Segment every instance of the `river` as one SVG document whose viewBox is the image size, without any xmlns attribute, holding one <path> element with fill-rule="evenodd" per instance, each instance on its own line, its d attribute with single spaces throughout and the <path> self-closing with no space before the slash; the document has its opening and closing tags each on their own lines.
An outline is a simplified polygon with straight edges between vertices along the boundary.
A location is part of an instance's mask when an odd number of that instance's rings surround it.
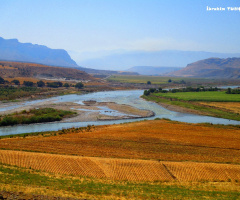
<svg viewBox="0 0 240 200">
<path fill-rule="evenodd" d="M 28 105 L 33 105 L 40 102 L 50 101 L 57 102 L 74 102 L 79 104 L 83 104 L 82 102 L 86 100 L 94 100 L 100 102 L 115 102 L 119 104 L 127 104 L 136 107 L 140 109 L 145 109 L 153 111 L 156 115 L 154 117 L 146 118 L 147 119 L 163 118 L 167 118 L 173 120 L 182 122 L 197 123 L 204 123 L 206 122 L 216 124 L 230 124 L 239 125 L 240 121 L 237 121 L 219 118 L 184 113 L 176 112 L 168 110 L 153 102 L 145 101 L 139 97 L 143 94 L 143 90 L 131 90 L 127 91 L 111 91 L 91 93 L 82 95 L 76 95 L 76 94 L 54 97 L 46 99 L 41 100 L 29 101 L 19 104 L 20 103 L 12 103 L 11 106 L 1 107 L 0 111 L 11 110 L 11 109 Z M 4 127 L 0 127 L 0 135 L 10 135 L 15 134 L 37 132 L 50 131 L 54 131 L 59 130 L 65 128 L 77 127 L 81 127 L 89 125 L 97 125 L 116 124 L 137 121 L 142 120 L 145 118 L 139 119 L 131 119 L 117 120 L 105 121 L 71 122 L 55 122 L 40 124 L 20 125 Z"/>
</svg>

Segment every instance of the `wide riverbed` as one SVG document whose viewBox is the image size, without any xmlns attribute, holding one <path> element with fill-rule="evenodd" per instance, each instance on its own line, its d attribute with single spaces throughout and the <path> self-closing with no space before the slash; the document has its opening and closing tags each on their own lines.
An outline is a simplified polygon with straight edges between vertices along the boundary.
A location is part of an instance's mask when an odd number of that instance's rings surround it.
<svg viewBox="0 0 240 200">
<path fill-rule="evenodd" d="M 211 117 L 184 113 L 176 112 L 168 110 L 155 103 L 146 101 L 140 98 L 144 91 L 140 90 L 132 90 L 130 91 L 113 91 L 99 92 L 82 95 L 75 95 L 77 94 L 61 96 L 42 100 L 29 101 L 22 103 L 1 104 L 0 108 L 0 112 L 3 111 L 10 110 L 15 108 L 22 107 L 29 105 L 33 105 L 39 103 L 43 103 L 49 101 L 58 103 L 59 102 L 72 102 L 80 104 L 83 104 L 83 101 L 94 100 L 98 102 L 114 102 L 120 104 L 125 104 L 136 107 L 136 108 L 150 110 L 154 112 L 156 116 L 147 118 L 145 119 L 166 118 L 177 121 L 193 123 L 202 123 L 206 122 L 216 124 L 240 124 L 240 121 L 229 120 L 225 119 Z M 96 125 L 117 124 L 126 122 L 130 122 L 142 120 L 145 118 L 140 119 L 125 119 L 121 120 L 99 121 L 73 122 L 56 122 L 40 124 L 22 125 L 3 127 L 0 128 L 0 135 L 7 135 L 23 133 L 37 132 L 48 131 L 52 131 L 59 130 L 64 128 L 79 127 L 90 125 Z"/>
</svg>

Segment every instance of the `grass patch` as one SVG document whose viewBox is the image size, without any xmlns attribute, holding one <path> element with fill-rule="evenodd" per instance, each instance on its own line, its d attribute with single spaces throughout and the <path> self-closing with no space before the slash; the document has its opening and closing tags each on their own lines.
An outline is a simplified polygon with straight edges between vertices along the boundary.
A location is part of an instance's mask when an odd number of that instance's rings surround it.
<svg viewBox="0 0 240 200">
<path fill-rule="evenodd" d="M 173 97 L 171 94 L 175 95 L 175 93 L 170 93 L 169 92 L 170 96 L 162 96 L 162 92 L 159 96 L 159 93 L 154 94 L 147 96 L 141 96 L 145 99 L 151 101 L 168 104 L 181 107 L 199 111 L 200 112 L 205 115 L 221 118 L 229 119 L 234 120 L 240 121 L 240 118 L 238 113 L 235 113 L 227 111 L 221 110 L 222 109 L 213 108 L 198 104 L 194 104 L 194 103 L 188 100 L 188 101 L 179 100 L 174 98 L 174 101 L 173 99 L 174 95 Z M 186 94 L 187 96 L 187 93 L 180 93 L 182 94 Z M 204 93 L 206 92 L 201 92 L 201 94 Z M 213 92 L 208 92 L 211 93 Z"/>
<path fill-rule="evenodd" d="M 23 124 L 42 123 L 47 122 L 58 121 L 62 120 L 64 117 L 68 117 L 72 115 L 76 114 L 76 112 L 61 110 L 56 109 L 52 108 L 41 108 L 39 109 L 32 109 L 28 111 L 24 110 L 20 112 L 15 112 L 15 113 L 2 116 L 0 116 L 0 126 L 6 126 L 19 124 Z"/>
<path fill-rule="evenodd" d="M 151 182 L 140 182 L 118 181 L 113 181 L 105 179 L 97 179 L 82 177 L 80 178 L 68 176 L 56 176 L 52 174 L 48 174 L 34 171 L 34 170 L 18 168 L 0 164 L 0 189 L 4 189 L 4 185 L 10 185 L 16 188 L 38 188 L 41 194 L 48 194 L 48 191 L 56 191 L 55 195 L 61 196 L 63 194 L 67 194 L 70 196 L 80 196 L 85 198 L 104 199 L 110 198 L 115 199 L 119 198 L 136 199 L 236 199 L 240 196 L 240 191 L 219 191 L 214 187 L 206 187 L 186 185 L 181 185 L 177 183 Z"/>
<path fill-rule="evenodd" d="M 16 87 L 10 86 L 8 87 L 1 87 L 0 90 L 0 100 L 14 100 L 18 98 L 32 96 L 30 95 L 35 95 L 37 93 L 42 92 L 47 90 L 45 89 L 34 87 Z"/>
<path fill-rule="evenodd" d="M 154 96 L 169 98 L 180 100 L 189 101 L 198 101 L 217 102 L 240 102 L 240 95 L 236 94 L 226 94 L 226 92 L 224 91 L 208 91 L 204 92 L 185 92 L 169 93 L 155 93 Z"/>
<path fill-rule="evenodd" d="M 238 84 L 233 81 L 232 82 L 234 83 L 229 82 L 229 80 L 225 81 L 226 80 L 212 79 L 199 78 L 173 77 L 156 76 L 136 75 L 111 75 L 107 80 L 111 82 L 133 83 L 142 84 L 147 84 L 148 80 L 149 82 L 150 80 L 151 84 L 158 84 L 164 86 L 169 86 L 169 87 L 177 85 L 194 85 L 198 86 L 205 85 L 209 85 L 216 86 L 214 85 L 219 85 Z M 171 82 L 169 82 L 169 79 L 171 79 Z"/>
</svg>

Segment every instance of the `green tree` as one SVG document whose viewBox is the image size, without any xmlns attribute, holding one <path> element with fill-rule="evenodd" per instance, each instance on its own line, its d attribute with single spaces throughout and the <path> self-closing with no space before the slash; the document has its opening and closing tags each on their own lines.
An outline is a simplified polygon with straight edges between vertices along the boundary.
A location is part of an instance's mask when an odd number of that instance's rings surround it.
<svg viewBox="0 0 240 200">
<path fill-rule="evenodd" d="M 69 87 L 71 86 L 67 83 L 66 83 L 62 86 L 65 87 Z"/>
<path fill-rule="evenodd" d="M 62 87 L 63 83 L 62 85 L 62 82 L 49 82 L 51 83 L 47 82 L 47 87 L 58 88 L 58 87 Z"/>
<path fill-rule="evenodd" d="M 1 76 L 0 78 L 0 84 L 4 84 L 5 82 L 5 81 Z"/>
<path fill-rule="evenodd" d="M 15 79 L 10 82 L 14 83 L 16 85 L 20 85 L 20 81 Z"/>
<path fill-rule="evenodd" d="M 147 96 L 151 93 L 150 92 L 149 90 L 145 90 L 144 93 L 145 96 Z"/>
<path fill-rule="evenodd" d="M 37 86 L 40 87 L 44 87 L 45 85 L 45 84 L 42 80 L 38 82 L 37 81 Z"/>
<path fill-rule="evenodd" d="M 232 92 L 231 88 L 228 88 L 226 92 L 228 94 L 232 94 Z"/>
<path fill-rule="evenodd" d="M 33 82 L 29 81 L 24 81 L 24 83 L 23 84 L 28 87 L 32 87 L 33 86 Z"/>
<path fill-rule="evenodd" d="M 147 84 L 151 85 L 151 81 L 147 81 Z"/>
<path fill-rule="evenodd" d="M 80 89 L 84 87 L 84 86 L 82 82 L 78 82 L 75 86 L 76 88 Z"/>
<path fill-rule="evenodd" d="M 173 81 L 170 79 L 167 81 L 170 83 Z"/>
</svg>

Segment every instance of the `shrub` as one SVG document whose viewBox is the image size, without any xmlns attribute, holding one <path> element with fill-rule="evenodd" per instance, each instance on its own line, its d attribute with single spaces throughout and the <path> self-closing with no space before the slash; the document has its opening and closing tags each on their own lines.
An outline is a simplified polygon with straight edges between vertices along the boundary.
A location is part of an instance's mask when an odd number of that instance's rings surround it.
<svg viewBox="0 0 240 200">
<path fill-rule="evenodd" d="M 82 82 L 78 82 L 75 86 L 76 88 L 80 89 L 84 87 L 84 86 Z"/>
<path fill-rule="evenodd" d="M 46 84 L 42 81 L 38 81 L 40 82 L 37 82 L 37 86 L 40 87 L 44 87 L 45 85 Z"/>
<path fill-rule="evenodd" d="M 32 87 L 33 86 L 33 82 L 29 81 L 24 81 L 23 84 L 28 87 Z"/>
</svg>

